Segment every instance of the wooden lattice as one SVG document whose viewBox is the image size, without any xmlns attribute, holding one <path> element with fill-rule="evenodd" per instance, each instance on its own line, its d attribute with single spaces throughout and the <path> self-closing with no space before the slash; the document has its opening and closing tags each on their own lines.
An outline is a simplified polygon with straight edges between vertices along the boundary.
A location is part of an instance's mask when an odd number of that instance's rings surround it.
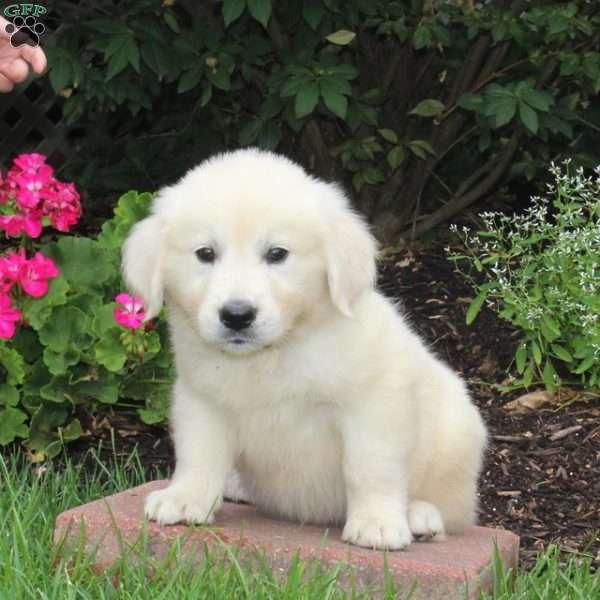
<svg viewBox="0 0 600 600">
<path fill-rule="evenodd" d="M 15 155 L 24 152 L 39 152 L 48 156 L 50 164 L 57 168 L 62 166 L 69 158 L 71 153 L 66 136 L 66 129 L 62 123 L 61 99 L 51 87 L 46 77 L 34 77 L 16 87 L 12 92 L 0 94 L 0 165 L 4 170 L 9 167 Z"/>
</svg>

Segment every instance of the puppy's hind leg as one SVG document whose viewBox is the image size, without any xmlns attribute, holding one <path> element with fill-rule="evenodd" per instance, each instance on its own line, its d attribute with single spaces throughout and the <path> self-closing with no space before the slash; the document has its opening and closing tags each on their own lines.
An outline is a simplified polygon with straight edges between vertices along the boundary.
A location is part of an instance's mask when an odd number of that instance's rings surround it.
<svg viewBox="0 0 600 600">
<path fill-rule="evenodd" d="M 409 502 L 408 517 L 409 527 L 414 537 L 420 541 L 434 540 L 438 541 L 446 539 L 443 518 L 439 510 L 432 503 L 421 500 L 413 500 Z"/>
<path fill-rule="evenodd" d="M 225 482 L 224 497 L 226 499 L 234 502 L 251 503 L 252 500 L 244 488 L 239 474 L 237 470 L 234 470 L 229 473 Z"/>
</svg>

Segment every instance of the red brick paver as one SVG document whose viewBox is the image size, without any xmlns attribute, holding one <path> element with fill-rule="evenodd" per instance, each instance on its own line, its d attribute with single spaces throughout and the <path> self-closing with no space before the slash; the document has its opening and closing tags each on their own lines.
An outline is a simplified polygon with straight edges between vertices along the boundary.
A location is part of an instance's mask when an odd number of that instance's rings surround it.
<svg viewBox="0 0 600 600">
<path fill-rule="evenodd" d="M 56 518 L 55 543 L 64 542 L 65 549 L 81 543 L 82 537 L 88 551 L 93 552 L 94 567 L 101 572 L 125 554 L 132 556 L 132 546 L 145 530 L 147 551 L 156 559 L 164 558 L 171 543 L 178 538 L 185 540 L 186 556 L 192 553 L 201 558 L 205 543 L 213 548 L 223 548 L 223 542 L 237 546 L 242 555 L 251 555 L 255 550 L 263 551 L 275 568 L 285 568 L 297 552 L 304 559 L 317 559 L 329 565 L 348 565 L 343 580 L 346 585 L 382 587 L 384 579 L 384 560 L 387 560 L 388 571 L 401 585 L 410 587 L 416 580 L 417 587 L 411 599 L 451 600 L 468 597 L 475 598 L 480 590 L 491 588 L 489 569 L 496 545 L 507 566 L 515 567 L 518 557 L 519 538 L 508 531 L 471 526 L 462 536 L 450 536 L 444 541 L 412 544 L 407 550 L 386 553 L 355 547 L 341 542 L 340 530 L 275 520 L 262 515 L 252 506 L 226 502 L 218 513 L 215 523 L 211 527 L 161 526 L 143 519 L 143 502 L 147 494 L 166 485 L 166 481 L 156 481 L 62 513 Z"/>
</svg>

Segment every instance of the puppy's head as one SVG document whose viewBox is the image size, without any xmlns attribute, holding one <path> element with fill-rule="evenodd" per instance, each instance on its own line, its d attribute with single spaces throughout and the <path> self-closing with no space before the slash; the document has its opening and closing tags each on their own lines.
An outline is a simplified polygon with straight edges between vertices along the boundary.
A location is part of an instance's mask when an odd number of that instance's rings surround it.
<svg viewBox="0 0 600 600">
<path fill-rule="evenodd" d="M 164 295 L 171 307 L 185 316 L 202 340 L 231 354 L 244 354 L 279 343 L 299 325 L 326 316 L 328 311 L 337 311 L 350 318 L 354 304 L 362 294 L 374 285 L 376 244 L 362 220 L 352 212 L 344 195 L 337 187 L 311 178 L 298 166 L 283 157 L 256 150 L 245 150 L 218 156 L 193 169 L 178 183 L 161 191 L 154 204 L 152 214 L 134 227 L 125 244 L 123 256 L 124 277 L 130 288 L 146 299 L 149 319 L 160 311 Z"/>
</svg>

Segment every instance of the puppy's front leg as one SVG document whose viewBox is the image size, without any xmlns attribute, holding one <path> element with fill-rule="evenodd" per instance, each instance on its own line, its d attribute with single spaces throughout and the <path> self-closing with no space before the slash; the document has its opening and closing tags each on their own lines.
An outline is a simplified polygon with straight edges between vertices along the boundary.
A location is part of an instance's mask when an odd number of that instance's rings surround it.
<svg viewBox="0 0 600 600">
<path fill-rule="evenodd" d="M 346 487 L 347 505 L 346 523 L 342 535 L 343 540 L 364 547 L 394 550 L 402 549 L 411 543 L 412 538 L 407 519 L 408 457 L 412 442 L 404 438 L 398 429 L 396 420 L 385 414 L 362 409 L 344 418 L 342 431 L 344 450 L 343 466 Z"/>
<path fill-rule="evenodd" d="M 233 464 L 233 437 L 224 417 L 218 408 L 193 395 L 181 382 L 177 382 L 174 391 L 174 401 L 171 419 L 176 455 L 176 466 L 174 476 L 166 489 L 151 493 L 146 500 L 145 509 L 146 516 L 162 524 L 170 524 L 179 522 L 196 523 L 211 523 L 214 519 L 214 515 L 222 503 L 225 479 Z"/>
</svg>

